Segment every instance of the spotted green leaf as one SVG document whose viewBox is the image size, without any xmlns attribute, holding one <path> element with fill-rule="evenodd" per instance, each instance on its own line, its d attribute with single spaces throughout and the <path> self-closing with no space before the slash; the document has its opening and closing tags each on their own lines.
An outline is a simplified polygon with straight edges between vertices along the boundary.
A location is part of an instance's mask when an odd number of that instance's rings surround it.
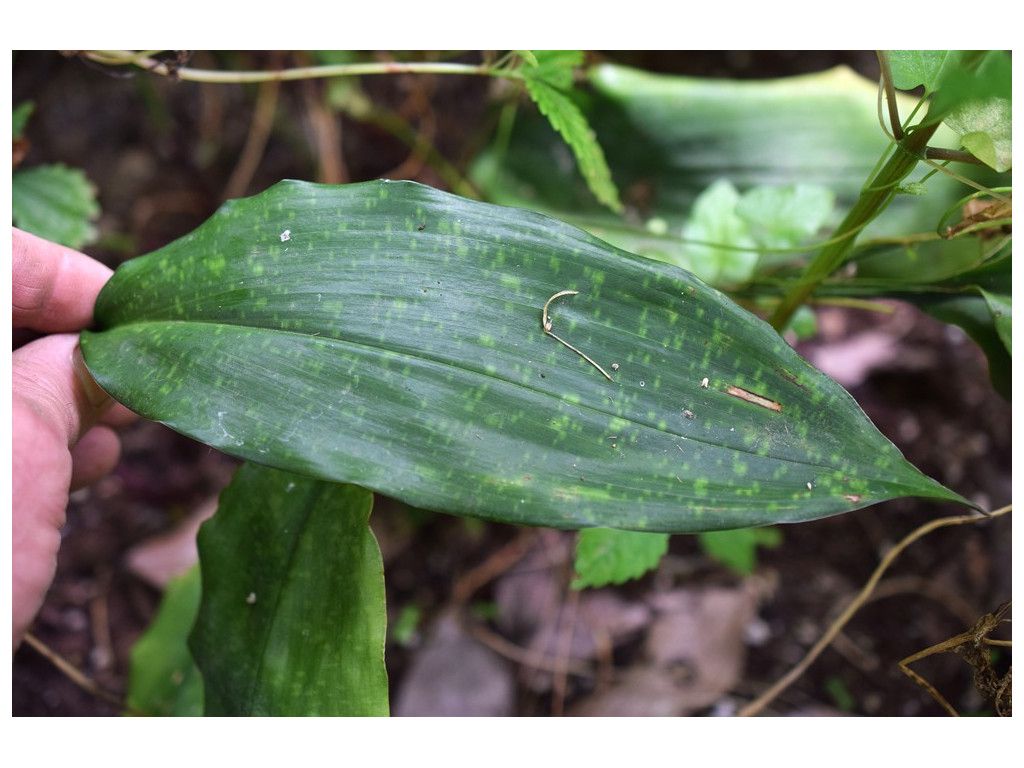
<svg viewBox="0 0 1024 768">
<path fill-rule="evenodd" d="M 284 181 L 258 196 L 228 203 L 202 227 L 165 248 L 122 265 L 103 291 L 96 306 L 97 330 L 82 334 L 83 357 L 100 385 L 132 410 L 236 456 L 314 477 L 358 484 L 423 508 L 507 522 L 563 528 L 605 527 L 666 532 L 692 532 L 815 519 L 905 495 L 963 501 L 912 467 L 841 387 L 803 361 L 769 326 L 684 270 L 619 251 L 585 232 L 540 214 L 465 200 L 415 183 L 373 182 L 340 187 Z M 541 324 L 546 305 L 550 334 Z"/>
<path fill-rule="evenodd" d="M 189 644 L 204 681 L 206 716 L 363 716 L 388 714 L 388 687 L 384 656 L 386 626 L 383 568 L 380 552 L 367 524 L 373 496 L 362 488 L 320 481 L 252 464 L 243 465 L 222 495 L 216 516 L 203 525 L 198 540 L 202 574 L 202 599 Z"/>
</svg>

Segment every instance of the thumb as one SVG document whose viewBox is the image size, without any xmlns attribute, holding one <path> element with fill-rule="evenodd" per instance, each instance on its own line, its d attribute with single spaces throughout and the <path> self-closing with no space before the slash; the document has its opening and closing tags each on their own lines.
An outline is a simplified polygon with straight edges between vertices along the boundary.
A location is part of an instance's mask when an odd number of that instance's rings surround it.
<svg viewBox="0 0 1024 768">
<path fill-rule="evenodd" d="M 34 412 L 39 421 L 38 426 L 43 428 L 67 449 L 73 446 L 86 431 L 98 421 L 114 402 L 95 382 L 85 366 L 77 347 L 77 334 L 55 334 L 38 339 L 14 351 L 12 363 L 12 389 L 15 400 L 20 400 Z"/>
</svg>

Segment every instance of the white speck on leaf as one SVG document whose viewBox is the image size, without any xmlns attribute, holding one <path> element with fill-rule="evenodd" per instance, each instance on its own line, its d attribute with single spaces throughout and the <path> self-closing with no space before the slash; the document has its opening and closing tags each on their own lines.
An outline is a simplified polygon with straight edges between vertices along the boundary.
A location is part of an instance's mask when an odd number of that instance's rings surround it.
<svg viewBox="0 0 1024 768">
<path fill-rule="evenodd" d="M 280 235 L 281 242 L 285 242 L 290 240 L 291 235 L 290 230 L 285 229 Z"/>
<path fill-rule="evenodd" d="M 701 381 L 701 387 L 704 388 L 708 388 L 709 386 L 709 379 L 708 377 L 704 377 Z"/>
<path fill-rule="evenodd" d="M 252 605 L 256 603 L 257 598 L 255 592 L 250 592 L 246 598 L 246 602 L 248 605 Z"/>
</svg>

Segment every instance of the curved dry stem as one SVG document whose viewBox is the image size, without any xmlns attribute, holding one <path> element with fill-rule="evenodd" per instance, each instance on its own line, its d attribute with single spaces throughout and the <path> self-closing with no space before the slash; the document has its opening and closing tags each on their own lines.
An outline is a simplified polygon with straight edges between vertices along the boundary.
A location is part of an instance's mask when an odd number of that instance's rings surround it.
<svg viewBox="0 0 1024 768">
<path fill-rule="evenodd" d="M 545 304 L 542 310 L 542 327 L 545 334 L 553 338 L 566 347 L 580 356 L 594 367 L 609 381 L 614 382 L 611 376 L 597 363 L 587 355 L 552 332 L 552 323 L 548 314 L 548 308 L 553 301 L 560 297 L 568 295 L 578 295 L 579 291 L 569 290 L 563 290 L 550 297 Z"/>
<path fill-rule="evenodd" d="M 913 531 L 889 551 L 859 593 L 797 665 L 756 699 L 741 709 L 737 714 L 744 717 L 756 715 L 802 675 L 848 623 L 857 612 L 868 600 L 882 576 L 904 549 L 920 538 L 937 529 L 948 526 L 972 523 L 1001 516 L 1012 511 L 1012 504 L 981 517 L 977 514 L 939 518 L 923 525 Z"/>
</svg>

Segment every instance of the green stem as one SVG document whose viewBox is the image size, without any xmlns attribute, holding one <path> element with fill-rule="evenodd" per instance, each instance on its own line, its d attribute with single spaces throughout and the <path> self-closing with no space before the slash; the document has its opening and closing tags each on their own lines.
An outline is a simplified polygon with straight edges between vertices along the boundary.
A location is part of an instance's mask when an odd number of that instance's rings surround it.
<svg viewBox="0 0 1024 768">
<path fill-rule="evenodd" d="M 895 147 L 895 152 L 867 185 L 862 190 L 859 198 L 840 225 L 829 245 L 822 249 L 807 267 L 803 275 L 779 304 L 770 320 L 773 327 L 780 332 L 788 323 L 795 312 L 808 298 L 819 284 L 836 271 L 843 263 L 857 236 L 888 204 L 896 193 L 898 185 L 914 168 L 922 157 L 928 142 L 939 126 L 937 122 L 910 131 Z"/>
<path fill-rule="evenodd" d="M 89 51 L 82 54 L 95 62 L 111 65 L 129 64 L 160 75 L 171 75 L 182 80 L 212 83 L 251 83 L 273 81 L 285 81 L 332 77 L 404 73 L 491 76 L 522 79 L 522 74 L 516 70 L 496 67 L 492 65 L 477 65 L 448 62 L 370 62 L 302 67 L 279 70 L 259 71 L 221 71 L 169 66 L 146 55 L 131 51 Z"/>
</svg>

